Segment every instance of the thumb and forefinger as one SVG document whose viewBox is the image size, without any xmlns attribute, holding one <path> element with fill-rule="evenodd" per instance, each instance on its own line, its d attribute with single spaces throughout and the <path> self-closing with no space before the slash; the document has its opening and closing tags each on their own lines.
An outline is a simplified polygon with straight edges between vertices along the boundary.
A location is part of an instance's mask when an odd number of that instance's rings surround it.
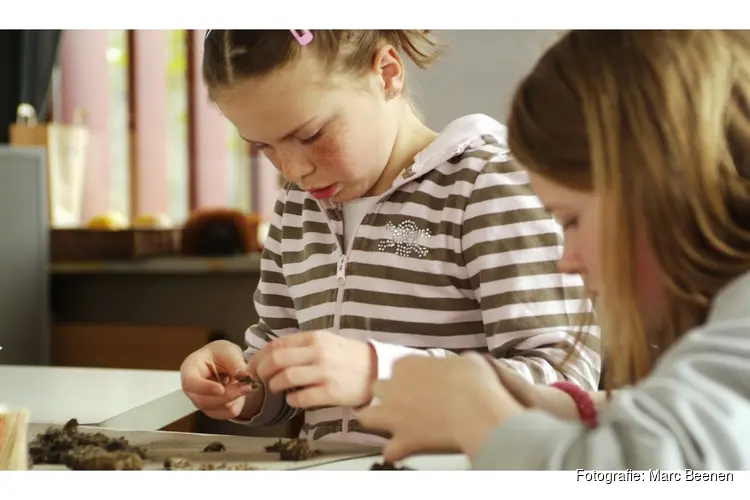
<svg viewBox="0 0 750 500">
<path fill-rule="evenodd" d="M 241 348 L 235 344 L 226 341 L 213 347 L 212 352 L 212 358 L 217 367 L 222 369 L 223 372 L 231 376 L 242 375 L 246 375 L 246 362 Z"/>
<path fill-rule="evenodd" d="M 181 368 L 183 390 L 190 393 L 221 396 L 225 393 L 225 389 L 221 381 L 213 380 L 214 370 L 222 374 L 234 375 L 245 370 L 245 363 L 241 349 L 237 346 L 228 342 L 218 342 L 192 354 L 191 358 L 185 362 Z"/>
</svg>

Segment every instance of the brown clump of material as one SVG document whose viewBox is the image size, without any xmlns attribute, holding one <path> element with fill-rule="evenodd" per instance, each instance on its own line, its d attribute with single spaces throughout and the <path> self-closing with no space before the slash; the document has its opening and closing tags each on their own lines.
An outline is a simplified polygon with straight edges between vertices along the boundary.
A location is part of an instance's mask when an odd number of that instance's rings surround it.
<svg viewBox="0 0 750 500">
<path fill-rule="evenodd" d="M 284 444 L 284 443 L 280 438 L 277 442 L 271 445 L 264 447 L 265 451 L 271 453 L 276 453 L 280 452 Z"/>
<path fill-rule="evenodd" d="M 78 467 L 99 466 L 100 463 L 108 467 L 110 463 L 116 466 L 131 467 L 146 457 L 146 453 L 142 448 L 131 446 L 125 438 L 111 438 L 101 433 L 87 433 L 79 431 L 77 419 L 71 419 L 62 428 L 51 426 L 43 433 L 38 434 L 29 446 L 29 453 L 33 464 L 65 465 L 72 469 L 71 465 Z M 102 451 L 95 453 L 94 448 Z M 102 452 L 112 454 L 106 456 Z"/>
<path fill-rule="evenodd" d="M 396 470 L 400 471 L 409 470 L 415 470 L 404 466 L 403 467 L 399 467 L 394 464 L 390 462 L 383 462 L 381 463 L 377 463 L 373 464 L 370 470 Z"/>
<path fill-rule="evenodd" d="M 169 458 L 164 460 L 163 465 L 164 470 L 192 470 L 192 464 L 188 460 L 177 458 Z"/>
<path fill-rule="evenodd" d="M 90 445 L 72 450 L 65 456 L 65 464 L 69 469 L 76 470 L 143 470 L 143 461 L 140 455 L 131 451 L 107 451 L 97 446 Z"/>
<path fill-rule="evenodd" d="M 203 452 L 222 452 L 226 451 L 226 448 L 224 444 L 218 441 L 216 441 L 207 445 L 203 450 Z"/>
<path fill-rule="evenodd" d="M 321 451 L 310 448 L 309 444 L 306 440 L 298 439 L 293 439 L 285 441 L 280 439 L 275 443 L 264 448 L 266 452 L 273 453 L 279 453 L 279 457 L 281 461 L 301 461 L 310 459 L 320 455 Z"/>
<path fill-rule="evenodd" d="M 249 385 L 253 391 L 257 390 L 261 387 L 262 383 L 259 379 L 248 376 L 237 378 L 237 382 L 244 385 Z"/>
<path fill-rule="evenodd" d="M 310 459 L 320 455 L 320 451 L 311 449 L 307 440 L 294 439 L 282 444 L 279 451 L 279 457 L 281 461 L 302 461 Z"/>
</svg>

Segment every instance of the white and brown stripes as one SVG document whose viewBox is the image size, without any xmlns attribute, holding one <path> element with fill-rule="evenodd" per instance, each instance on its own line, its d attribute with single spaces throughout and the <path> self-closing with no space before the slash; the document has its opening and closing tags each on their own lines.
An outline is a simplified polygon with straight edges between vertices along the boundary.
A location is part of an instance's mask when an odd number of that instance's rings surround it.
<svg viewBox="0 0 750 500">
<path fill-rule="evenodd" d="M 261 323 L 247 330 L 250 352 L 259 349 L 270 338 L 298 331 L 332 329 L 336 313 L 340 315 L 339 335 L 362 340 L 373 340 L 444 353 L 471 349 L 491 353 L 529 380 L 546 383 L 568 378 L 587 389 L 597 388 L 600 367 L 598 329 L 591 326 L 578 344 L 573 342 L 579 325 L 591 323 L 592 308 L 579 278 L 560 274 L 556 264 L 562 253 L 562 232 L 530 189 L 527 174 L 507 158 L 507 151 L 493 136 L 486 136 L 484 145 L 466 151 L 412 179 L 397 180 L 405 184 L 380 201 L 362 222 L 347 258 L 346 278 L 340 310 L 337 305 L 336 265 L 340 256 L 340 234 L 332 234 L 330 227 L 339 228 L 340 214 L 334 209 L 324 210 L 302 190 L 289 185 L 275 207 L 276 214 L 263 256 L 262 279 L 254 298 Z M 306 412 L 306 429 L 316 438 L 340 432 L 332 416 L 341 414 L 341 408 Z M 392 227 L 407 227 L 429 237 L 418 238 L 419 252 L 400 252 L 397 245 L 383 245 L 383 241 L 393 237 Z M 577 352 L 570 363 L 560 364 L 571 350 Z M 283 420 L 296 412 L 287 409 L 275 421 Z"/>
</svg>

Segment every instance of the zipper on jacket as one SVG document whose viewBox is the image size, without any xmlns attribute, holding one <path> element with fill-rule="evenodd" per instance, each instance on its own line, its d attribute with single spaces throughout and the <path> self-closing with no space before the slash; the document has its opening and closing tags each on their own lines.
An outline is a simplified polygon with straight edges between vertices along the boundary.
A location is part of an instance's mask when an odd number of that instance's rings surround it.
<svg viewBox="0 0 750 500">
<path fill-rule="evenodd" d="M 334 320 L 334 330 L 337 335 L 339 334 L 340 326 L 341 307 L 343 303 L 344 289 L 346 278 L 347 255 L 342 252 L 339 258 L 337 265 L 336 277 L 337 289 L 336 306 Z M 345 441 L 348 431 L 348 427 L 349 413 L 347 408 L 342 408 L 342 441 Z"/>
<path fill-rule="evenodd" d="M 332 221 L 327 215 L 326 207 L 318 201 L 322 213 L 325 214 L 329 229 L 336 239 L 339 252 L 339 258 L 337 263 L 336 276 L 337 289 L 336 296 L 336 303 L 334 315 L 334 332 L 338 335 L 340 330 L 341 316 L 341 311 L 345 287 L 348 258 L 352 248 L 350 247 L 344 251 L 345 242 L 340 239 Z M 403 185 L 411 181 L 414 176 L 410 176 L 407 178 L 402 178 L 381 195 L 378 199 L 372 206 L 373 209 L 384 200 Z M 351 418 L 351 410 L 348 408 L 342 408 L 342 439 L 344 442 L 349 431 L 349 422 Z M 351 234 L 352 247 L 364 219 L 364 217 Z M 365 217 L 372 214 L 375 210 L 371 210 Z"/>
<path fill-rule="evenodd" d="M 337 263 L 336 276 L 337 289 L 336 296 L 336 304 L 334 314 L 334 332 L 338 335 L 340 330 L 341 314 L 341 308 L 343 303 L 344 289 L 346 281 L 346 268 L 352 247 L 348 247 L 345 252 L 344 249 L 333 224 L 330 217 L 326 216 L 327 223 L 331 232 L 336 238 L 340 256 Z M 342 419 L 341 440 L 345 441 L 349 431 L 349 422 L 351 418 L 351 409 L 342 407 Z M 373 204 L 373 208 L 375 207 L 402 185 L 409 181 L 403 178 L 402 181 L 393 186 L 379 197 L 377 201 Z M 352 246 L 355 240 L 362 223 L 361 221 L 351 235 Z M 321 211 L 326 214 L 325 206 L 320 205 Z M 371 210 L 365 217 L 373 213 Z"/>
<path fill-rule="evenodd" d="M 337 285 L 336 302 L 336 306 L 334 318 L 334 330 L 337 335 L 340 329 L 340 319 L 341 307 L 343 303 L 344 288 L 346 280 L 347 255 L 341 252 L 337 265 L 336 279 Z"/>
<path fill-rule="evenodd" d="M 336 277 L 337 288 L 336 297 L 336 305 L 334 315 L 334 331 L 338 336 L 340 329 L 341 313 L 341 309 L 343 302 L 344 289 L 347 277 L 346 273 L 347 269 L 348 258 L 352 248 L 343 249 L 346 242 L 342 243 L 331 219 L 327 214 L 326 206 L 318 200 L 316 200 L 322 213 L 325 214 L 329 229 L 336 239 L 339 252 L 339 257 L 337 262 Z M 380 196 L 376 202 L 372 205 L 373 209 L 382 202 L 403 185 L 411 181 L 415 177 L 422 174 L 411 175 L 406 178 L 401 178 Z M 342 408 L 342 441 L 345 441 L 349 430 L 349 422 L 351 418 L 351 409 L 347 408 Z M 453 154 L 460 154 L 468 145 L 468 143 L 461 145 L 453 151 Z M 356 237 L 362 223 L 361 221 L 351 235 L 352 245 Z M 375 210 L 371 210 L 365 217 L 372 214 Z M 419 162 L 416 157 L 413 165 Z"/>
</svg>

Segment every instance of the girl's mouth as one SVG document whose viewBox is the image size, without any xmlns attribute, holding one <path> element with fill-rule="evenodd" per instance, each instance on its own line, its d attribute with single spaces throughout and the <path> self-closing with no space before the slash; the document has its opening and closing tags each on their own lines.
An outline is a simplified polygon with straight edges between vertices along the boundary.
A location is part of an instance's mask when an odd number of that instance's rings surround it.
<svg viewBox="0 0 750 500">
<path fill-rule="evenodd" d="M 336 183 L 331 185 L 320 189 L 312 190 L 307 191 L 315 198 L 318 199 L 326 199 L 330 198 L 335 195 L 337 188 Z"/>
</svg>

